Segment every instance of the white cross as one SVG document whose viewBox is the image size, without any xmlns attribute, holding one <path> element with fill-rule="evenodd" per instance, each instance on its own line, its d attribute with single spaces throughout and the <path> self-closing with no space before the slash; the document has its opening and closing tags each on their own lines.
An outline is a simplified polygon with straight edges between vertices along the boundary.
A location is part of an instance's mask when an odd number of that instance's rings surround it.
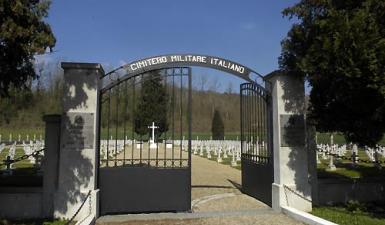
<svg viewBox="0 0 385 225">
<path fill-rule="evenodd" d="M 155 129 L 160 128 L 157 126 L 155 126 L 154 122 L 152 122 L 152 126 L 148 126 L 149 129 L 152 129 L 152 140 L 150 140 L 151 143 L 155 143 L 155 136 L 154 138 L 155 134 L 154 136 Z"/>
</svg>

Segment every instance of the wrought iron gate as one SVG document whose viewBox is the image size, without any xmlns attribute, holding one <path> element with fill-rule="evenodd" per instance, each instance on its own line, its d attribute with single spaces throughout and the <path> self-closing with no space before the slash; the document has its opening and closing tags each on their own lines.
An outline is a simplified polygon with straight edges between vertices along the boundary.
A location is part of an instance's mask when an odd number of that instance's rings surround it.
<svg viewBox="0 0 385 225">
<path fill-rule="evenodd" d="M 272 130 L 270 129 L 271 125 L 271 113 L 270 96 L 264 88 L 255 83 L 245 83 L 240 85 L 241 105 L 241 140 L 242 184 L 243 192 L 271 206 L 272 198 L 273 169 Z"/>
<path fill-rule="evenodd" d="M 102 89 L 100 98 L 99 165 L 98 184 L 100 191 L 100 213 L 103 215 L 107 214 L 168 211 L 188 211 L 191 207 L 191 89 L 191 67 L 180 67 L 150 71 L 136 76 L 132 76 L 120 81 L 116 80 L 114 85 L 110 86 L 106 89 Z"/>
</svg>

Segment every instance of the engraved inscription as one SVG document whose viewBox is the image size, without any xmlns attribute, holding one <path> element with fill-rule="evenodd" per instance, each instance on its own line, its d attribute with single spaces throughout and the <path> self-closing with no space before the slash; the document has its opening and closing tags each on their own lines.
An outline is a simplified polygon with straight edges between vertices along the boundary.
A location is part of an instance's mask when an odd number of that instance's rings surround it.
<svg viewBox="0 0 385 225">
<path fill-rule="evenodd" d="M 124 66 L 129 72 L 133 72 L 137 70 L 150 70 L 151 67 L 162 64 L 168 64 L 172 65 L 172 63 L 185 63 L 188 65 L 207 65 L 208 67 L 212 67 L 229 71 L 242 75 L 247 75 L 251 72 L 248 69 L 241 65 L 231 61 L 223 59 L 210 56 L 202 55 L 184 54 L 179 55 L 167 55 L 154 57 L 141 60 L 128 64 Z"/>
<path fill-rule="evenodd" d="M 302 115 L 280 115 L 280 128 L 281 138 L 280 136 L 281 143 L 281 147 L 291 147 L 304 146 L 305 142 L 305 137 L 304 116 Z"/>
<path fill-rule="evenodd" d="M 63 125 L 65 126 L 64 135 L 64 141 L 63 146 L 67 149 L 79 150 L 93 148 L 94 138 L 94 113 L 68 113 L 64 115 L 64 121 Z"/>
</svg>

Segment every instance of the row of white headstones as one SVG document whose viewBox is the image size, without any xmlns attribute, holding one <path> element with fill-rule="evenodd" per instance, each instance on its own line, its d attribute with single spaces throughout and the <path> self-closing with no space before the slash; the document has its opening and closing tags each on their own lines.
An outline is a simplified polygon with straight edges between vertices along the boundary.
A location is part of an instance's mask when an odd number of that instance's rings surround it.
<svg viewBox="0 0 385 225">
<path fill-rule="evenodd" d="M 14 136 L 12 136 L 14 135 L 10 133 L 8 136 L 8 138 L 7 140 L 5 136 L 4 139 L 1 133 L 0 136 L 0 143 L 8 141 L 9 142 L 13 142 L 15 141 L 20 142 L 24 141 L 22 142 L 38 141 L 42 141 L 43 139 L 42 135 L 40 134 L 38 138 L 36 134 L 32 135 L 31 134 L 32 138 L 29 138 L 31 137 L 27 134 L 24 138 L 21 134 L 18 134 L 16 140 Z"/>
<path fill-rule="evenodd" d="M 217 162 L 220 163 L 225 159 L 231 156 L 231 166 L 237 166 L 239 161 L 241 161 L 241 142 L 234 140 L 192 140 L 191 145 L 193 155 L 198 155 L 202 157 L 206 157 L 208 159 L 212 159 L 212 154 L 217 157 Z"/>
<path fill-rule="evenodd" d="M 22 145 L 17 145 L 16 140 L 12 145 L 8 146 L 8 148 L 9 150 L 6 157 L 10 160 L 14 160 L 15 158 L 16 152 L 16 148 L 20 147 L 23 149 L 23 153 L 26 155 L 30 155 L 31 154 L 36 151 L 44 148 L 44 141 L 32 141 L 32 140 L 28 142 L 22 141 Z M 28 156 L 28 161 L 32 164 L 36 164 L 36 158 L 32 156 Z M 2 153 L 7 147 L 5 143 L 1 143 L 3 144 L 0 144 L 0 153 Z M 44 151 L 43 151 L 39 154 L 44 155 Z"/>
<path fill-rule="evenodd" d="M 197 155 L 211 159 L 213 154 L 216 158 L 217 162 L 221 163 L 225 159 L 231 157 L 231 166 L 238 166 L 237 162 L 241 161 L 241 141 L 233 140 L 191 140 L 191 146 L 192 154 Z M 128 147 L 135 146 L 136 150 L 143 150 L 143 142 L 135 140 L 125 139 L 127 140 L 114 140 L 101 140 L 100 144 L 100 148 L 101 154 L 104 160 L 107 160 L 108 158 L 113 159 L 117 155 L 124 151 L 124 146 Z M 262 141 L 256 141 L 255 143 L 249 142 L 244 143 L 246 153 L 247 151 L 250 155 L 252 160 L 257 160 L 257 156 L 262 152 L 266 153 L 267 145 Z M 159 144 L 164 145 L 166 149 L 171 150 L 173 146 L 181 146 L 183 151 L 188 151 L 188 141 L 186 140 L 163 141 L 162 143 L 154 143 L 151 139 L 148 143 L 148 147 L 151 149 L 155 149 L 158 147 L 152 148 L 151 145 L 155 145 Z"/>
<path fill-rule="evenodd" d="M 345 144 L 340 146 L 336 144 L 317 144 L 317 164 L 321 163 L 320 158 L 320 157 L 325 160 L 330 159 L 329 164 L 328 166 L 330 170 L 335 170 L 336 168 L 334 164 L 334 157 L 330 154 L 339 156 L 337 157 L 345 156 L 350 153 L 350 154 L 349 158 L 353 158 L 354 155 L 355 157 L 355 161 L 359 159 L 358 156 L 358 146 L 355 144 L 349 144 L 349 147 Z M 381 157 L 385 158 L 385 147 L 383 146 L 378 145 L 374 148 L 371 148 L 366 146 L 365 145 L 364 150 L 370 161 L 374 163 L 380 160 Z M 351 149 L 350 151 L 347 149 L 349 148 Z"/>
<path fill-rule="evenodd" d="M 125 147 L 130 149 L 133 144 L 135 148 L 137 150 L 142 150 L 144 147 L 144 142 L 142 141 L 128 139 L 124 140 L 121 139 L 115 140 L 111 138 L 110 140 L 101 140 L 100 143 L 100 152 L 102 155 L 104 160 L 107 160 L 107 155 L 110 159 L 118 155 L 124 151 L 124 145 Z M 156 149 L 160 146 L 156 146 L 159 144 L 165 144 L 166 149 L 172 149 L 173 144 L 168 142 L 166 143 L 156 143 L 154 142 L 150 139 L 148 142 L 148 147 L 151 149 Z M 179 146 L 181 141 L 177 140 L 175 141 L 174 142 L 174 146 Z"/>
</svg>

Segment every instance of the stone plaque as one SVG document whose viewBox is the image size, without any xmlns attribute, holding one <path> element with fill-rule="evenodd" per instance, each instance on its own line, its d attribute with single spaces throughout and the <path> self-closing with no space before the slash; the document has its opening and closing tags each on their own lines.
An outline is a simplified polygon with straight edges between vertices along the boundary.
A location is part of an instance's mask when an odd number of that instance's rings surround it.
<svg viewBox="0 0 385 225">
<path fill-rule="evenodd" d="M 63 142 L 62 146 L 67 149 L 79 150 L 86 149 L 90 149 L 94 147 L 94 113 L 66 113 L 63 117 L 63 127 L 62 131 L 64 132 L 63 138 Z"/>
<path fill-rule="evenodd" d="M 281 147 L 289 147 L 304 146 L 305 142 L 305 129 L 304 116 L 302 115 L 282 115 L 284 114 L 280 115 L 280 130 L 281 135 L 280 139 L 281 143 Z"/>
</svg>

